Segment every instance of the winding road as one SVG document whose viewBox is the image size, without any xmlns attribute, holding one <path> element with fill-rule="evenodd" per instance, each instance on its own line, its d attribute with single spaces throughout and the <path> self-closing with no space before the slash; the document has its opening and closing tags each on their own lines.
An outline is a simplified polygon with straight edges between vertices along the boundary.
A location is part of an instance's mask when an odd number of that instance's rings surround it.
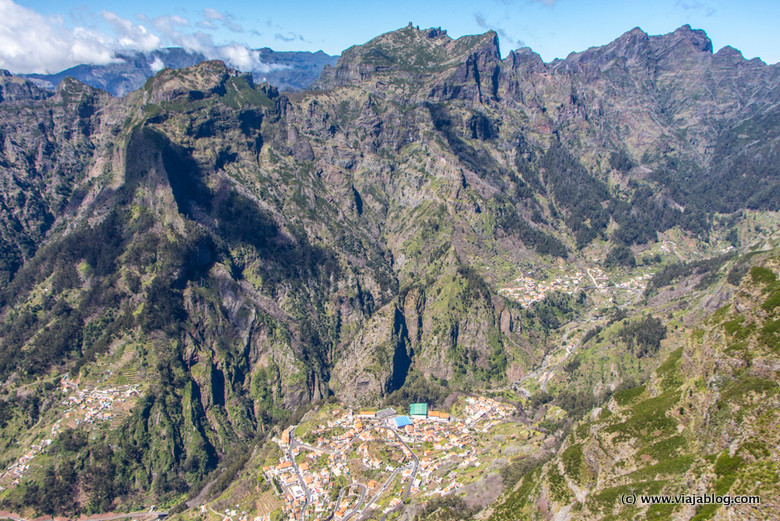
<svg viewBox="0 0 780 521">
<path fill-rule="evenodd" d="M 306 484 L 300 469 L 297 464 L 293 455 L 293 448 L 300 446 L 304 446 L 295 440 L 294 435 L 297 425 L 290 428 L 290 442 L 287 453 L 288 457 L 292 464 L 292 466 L 296 473 L 300 485 L 306 497 L 304 505 L 301 510 L 300 520 L 304 520 L 306 510 L 310 503 L 311 499 L 311 492 Z"/>
<path fill-rule="evenodd" d="M 395 469 L 375 495 L 361 508 L 365 501 L 369 490 L 364 484 L 356 483 L 350 485 L 362 488 L 359 499 L 349 513 L 344 517 L 344 521 L 348 521 L 355 516 L 358 521 L 364 518 L 370 508 L 390 486 L 393 480 L 404 470 L 411 468 L 412 472 L 403 497 L 403 501 L 408 498 L 419 468 L 419 458 L 403 439 L 397 431 L 391 427 L 377 426 L 379 428 L 386 429 L 392 432 L 400 444 L 411 454 L 413 461 L 401 467 Z M 310 505 L 312 493 L 306 484 L 301 471 L 297 464 L 293 455 L 293 450 L 297 447 L 317 452 L 335 454 L 333 450 L 315 447 L 298 441 L 294 436 L 297 426 L 292 426 L 290 430 L 290 441 L 287 451 L 287 455 L 297 476 L 300 485 L 306 496 L 300 517 L 302 521 L 305 517 L 306 508 Z M 342 489 L 337 502 L 337 510 L 342 501 L 344 492 Z M 106 521 L 104 520 L 87 520 L 91 521 Z M 29 521 L 20 519 L 15 521 Z"/>
<path fill-rule="evenodd" d="M 412 486 L 419 468 L 419 458 L 401 437 L 399 433 L 393 428 L 378 425 L 375 427 L 389 430 L 395 435 L 398 440 L 411 454 L 414 462 L 395 469 L 390 476 L 369 502 L 362 510 L 359 514 L 358 521 L 362 519 L 371 507 L 387 489 L 399 473 L 406 469 L 411 468 L 412 470 L 406 490 L 403 497 L 404 502 L 410 494 Z M 344 519 L 347 521 L 348 517 Z"/>
<path fill-rule="evenodd" d="M 166 517 L 169 514 L 165 511 L 157 511 L 147 510 L 145 511 L 129 513 L 107 514 L 100 516 L 91 516 L 78 518 L 72 521 L 109 521 L 130 518 L 153 518 L 158 519 L 162 517 Z M 0 519 L 8 519 L 14 521 L 32 521 L 31 519 L 25 518 L 12 513 L 4 512 L 0 512 Z M 54 518 L 48 517 L 44 517 L 40 518 L 34 518 L 38 521 L 54 521 Z"/>
<path fill-rule="evenodd" d="M 389 430 L 394 433 L 399 442 L 409 451 L 413 458 L 414 462 L 411 477 L 410 475 L 410 480 L 403 498 L 403 501 L 407 499 L 410 493 L 411 487 L 413 483 L 417 473 L 419 466 L 419 459 L 412 449 L 409 447 L 396 430 L 389 427 L 377 426 L 379 428 L 383 428 Z"/>
</svg>

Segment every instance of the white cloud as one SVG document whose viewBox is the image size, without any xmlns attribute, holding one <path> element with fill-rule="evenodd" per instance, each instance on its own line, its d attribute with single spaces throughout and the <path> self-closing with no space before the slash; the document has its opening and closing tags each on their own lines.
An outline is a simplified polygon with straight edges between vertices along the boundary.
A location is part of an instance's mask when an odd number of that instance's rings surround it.
<svg viewBox="0 0 780 521">
<path fill-rule="evenodd" d="M 215 30 L 218 28 L 215 24 L 210 21 L 206 20 L 202 20 L 204 21 L 197 22 L 196 25 L 198 27 L 205 30 Z"/>
<path fill-rule="evenodd" d="M 79 22 L 83 24 L 73 28 L 67 27 L 61 17 L 46 17 L 11 0 L 0 0 L 0 68 L 6 68 L 15 73 L 55 73 L 81 63 L 100 65 L 122 61 L 116 57 L 116 52 L 141 51 L 148 52 L 166 45 L 179 46 L 189 51 L 201 53 L 211 59 L 219 59 L 236 68 L 247 71 L 266 72 L 287 67 L 263 63 L 259 58 L 259 53 L 239 43 L 216 44 L 210 31 L 218 30 L 218 24 L 233 32 L 245 32 L 233 15 L 209 8 L 202 10 L 203 19 L 191 21 L 179 15 L 164 15 L 152 19 L 142 14 L 136 15 L 143 25 L 121 17 L 114 12 L 105 10 L 94 16 L 80 12 Z M 301 35 L 290 33 L 275 35 L 280 40 L 304 40 Z M 157 73 L 164 65 L 158 56 L 150 65 L 151 70 Z M 102 31 L 95 28 L 101 22 L 108 31 Z"/>
<path fill-rule="evenodd" d="M 152 72 L 156 73 L 163 69 L 165 66 L 164 62 L 158 57 L 154 57 L 156 58 L 149 64 L 149 66 L 152 71 Z"/>
<path fill-rule="evenodd" d="M 485 30 L 493 30 L 500 36 L 500 43 L 504 44 L 508 43 L 516 48 L 524 47 L 525 43 L 521 40 L 513 37 L 504 29 L 498 25 L 489 23 L 484 15 L 478 12 L 473 15 L 475 21 L 479 27 Z"/>
<path fill-rule="evenodd" d="M 203 11 L 205 17 L 209 20 L 223 20 L 227 19 L 226 15 L 212 8 L 205 8 Z"/>
<path fill-rule="evenodd" d="M 153 34 L 145 27 L 141 25 L 135 25 L 129 20 L 121 18 L 115 13 L 103 10 L 101 14 L 103 18 L 113 26 L 119 35 L 117 42 L 119 47 L 129 49 L 137 49 L 145 51 L 150 51 L 159 48 L 161 42 L 159 37 Z"/>
<path fill-rule="evenodd" d="M 230 21 L 224 21 L 223 24 L 224 27 L 233 32 L 240 33 L 244 32 L 244 28 L 238 24 L 234 22 Z"/>
<path fill-rule="evenodd" d="M 274 39 L 279 41 L 288 42 L 292 42 L 297 40 L 300 41 L 305 41 L 304 37 L 299 34 L 291 32 L 287 32 L 286 34 L 278 33 L 274 33 Z"/>
<path fill-rule="evenodd" d="M 265 73 L 278 70 L 289 68 L 289 66 L 278 64 L 267 64 L 261 61 L 259 57 L 259 51 L 249 49 L 242 45 L 235 44 L 221 46 L 215 47 L 208 56 L 213 59 L 219 59 L 236 68 L 243 71 L 249 71 Z"/>
<path fill-rule="evenodd" d="M 235 22 L 235 16 L 231 14 L 218 11 L 212 8 L 207 8 L 203 10 L 206 21 L 200 23 L 197 25 L 208 24 L 215 28 L 217 28 L 213 22 L 218 21 L 226 28 L 231 31 L 239 33 L 244 32 L 244 28 L 242 26 Z"/>
<path fill-rule="evenodd" d="M 154 18 L 152 21 L 153 26 L 164 35 L 170 38 L 175 37 L 180 34 L 180 28 L 184 28 L 192 26 L 187 19 L 177 15 L 166 15 Z"/>
<path fill-rule="evenodd" d="M 0 0 L 0 67 L 19 73 L 52 73 L 82 63 L 108 64 L 114 60 L 114 51 L 109 47 L 110 38 L 90 30 L 80 27 L 70 30 L 65 28 L 60 18 L 47 18 L 36 12 L 21 6 L 10 0 Z"/>
<path fill-rule="evenodd" d="M 215 48 L 215 55 L 210 57 L 221 59 L 226 62 L 231 64 L 237 68 L 243 70 L 253 70 L 260 62 L 258 52 L 250 50 L 243 46 L 235 44 L 233 45 L 228 45 Z"/>
<path fill-rule="evenodd" d="M 277 64 L 273 63 L 269 64 L 263 62 L 259 62 L 252 70 L 252 72 L 262 73 L 266 73 L 274 71 L 283 70 L 293 67 L 289 65 Z"/>
</svg>

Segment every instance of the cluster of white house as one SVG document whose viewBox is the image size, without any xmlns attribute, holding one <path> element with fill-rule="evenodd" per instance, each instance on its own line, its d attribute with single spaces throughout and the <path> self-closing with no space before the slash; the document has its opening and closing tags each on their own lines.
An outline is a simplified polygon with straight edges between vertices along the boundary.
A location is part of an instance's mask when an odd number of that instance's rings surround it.
<svg viewBox="0 0 780 521">
<path fill-rule="evenodd" d="M 578 271 L 572 274 L 561 275 L 549 281 L 538 281 L 528 276 L 523 275 L 517 278 L 512 286 L 505 288 L 501 288 L 499 292 L 520 303 L 524 306 L 528 306 L 538 301 L 542 300 L 550 293 L 556 291 L 564 292 L 571 295 L 582 286 L 585 274 Z"/>
<path fill-rule="evenodd" d="M 337 408 L 318 425 L 303 433 L 303 441 L 291 436 L 292 429 L 285 430 L 277 441 L 284 453 L 278 464 L 265 466 L 262 471 L 266 478 L 280 487 L 285 501 L 284 510 L 289 519 L 300 519 L 304 516 L 317 518 L 331 514 L 337 520 L 354 514 L 359 505 L 357 487 L 364 489 L 366 498 L 378 496 L 378 501 L 372 504 L 371 509 L 383 508 L 386 513 L 399 505 L 406 485 L 394 494 L 386 495 L 386 486 L 374 479 L 363 478 L 362 483 L 356 474 L 380 471 L 388 479 L 395 471 L 400 474 L 402 483 L 409 485 L 410 494 L 445 495 L 458 490 L 462 485 L 449 473 L 445 476 L 437 472 L 443 465 L 455 463 L 460 470 L 481 465 L 474 448 L 479 440 L 474 438 L 477 428 L 497 423 L 514 412 L 512 406 L 484 397 L 468 397 L 464 405 L 465 419 L 459 420 L 444 412 L 429 410 L 426 403 L 411 404 L 408 414 L 399 415 L 392 409 L 355 411 Z M 335 478 L 346 477 L 347 493 L 338 501 L 339 490 L 333 491 Z M 421 446 L 423 453 L 416 455 L 408 445 Z M 343 478 L 337 482 L 344 485 Z"/>
</svg>

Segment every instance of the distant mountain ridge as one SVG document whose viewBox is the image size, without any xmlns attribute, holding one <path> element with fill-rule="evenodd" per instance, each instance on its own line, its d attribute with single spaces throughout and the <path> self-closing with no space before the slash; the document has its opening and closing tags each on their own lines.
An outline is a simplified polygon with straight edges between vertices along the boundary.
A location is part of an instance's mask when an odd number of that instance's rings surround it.
<svg viewBox="0 0 780 521">
<path fill-rule="evenodd" d="M 27 78 L 42 88 L 53 90 L 66 77 L 71 77 L 91 86 L 105 90 L 115 96 L 122 96 L 141 87 L 147 79 L 163 68 L 179 69 L 192 66 L 208 59 L 204 54 L 174 47 L 156 50 L 147 53 L 141 52 L 116 55 L 121 62 L 104 65 L 96 65 L 82 64 L 54 74 L 20 74 L 19 77 Z M 282 91 L 295 91 L 307 88 L 318 78 L 322 69 L 327 65 L 335 65 L 339 56 L 331 56 L 321 51 L 313 52 L 297 51 L 281 52 L 266 48 L 258 49 L 260 65 L 257 69 L 244 71 L 252 74 L 256 82 L 268 82 Z"/>
</svg>

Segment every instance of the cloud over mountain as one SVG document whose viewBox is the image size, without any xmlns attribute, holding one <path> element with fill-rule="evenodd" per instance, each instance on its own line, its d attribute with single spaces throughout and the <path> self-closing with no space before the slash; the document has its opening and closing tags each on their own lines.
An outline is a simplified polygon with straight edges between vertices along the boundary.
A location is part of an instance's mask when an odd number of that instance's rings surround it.
<svg viewBox="0 0 780 521">
<path fill-rule="evenodd" d="M 10 0 L 0 0 L 0 66 L 16 72 L 50 72 L 80 63 L 107 64 L 114 59 L 113 45 L 118 45 L 119 41 L 108 36 L 82 27 L 71 29 L 65 27 L 61 18 L 47 18 L 32 10 L 21 6 Z"/>
<path fill-rule="evenodd" d="M 212 32 L 223 27 L 232 33 L 244 33 L 244 29 L 236 20 L 234 15 L 211 8 L 203 9 L 200 20 L 191 20 L 178 15 L 165 15 L 151 18 L 141 14 L 137 16 L 141 23 L 136 23 L 108 10 L 102 11 L 95 26 L 85 24 L 69 27 L 61 16 L 49 17 L 9 0 L 0 0 L 0 68 L 8 69 L 15 73 L 54 73 L 79 64 L 104 65 L 120 61 L 116 54 L 129 51 L 151 51 L 166 46 L 175 46 L 203 54 L 209 58 L 222 60 L 242 70 L 271 71 L 273 66 L 262 63 L 258 52 L 239 42 L 216 43 Z"/>
</svg>

